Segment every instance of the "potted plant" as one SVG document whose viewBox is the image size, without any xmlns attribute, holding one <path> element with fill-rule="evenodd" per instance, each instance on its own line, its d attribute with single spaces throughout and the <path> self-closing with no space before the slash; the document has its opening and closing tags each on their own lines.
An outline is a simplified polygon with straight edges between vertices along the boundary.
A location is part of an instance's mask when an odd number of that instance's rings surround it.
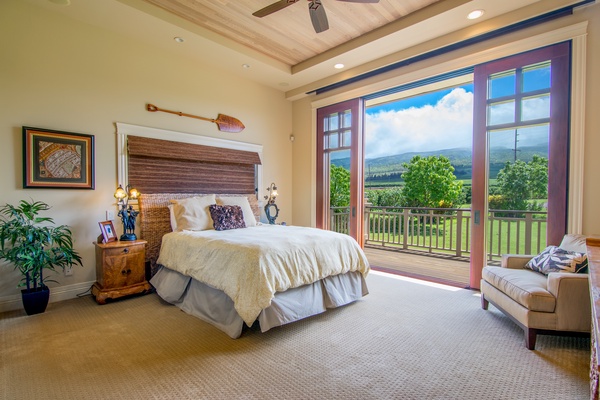
<svg viewBox="0 0 600 400">
<path fill-rule="evenodd" d="M 80 256 L 73 248 L 72 233 L 67 225 L 54 226 L 53 218 L 37 216 L 42 211 L 50 210 L 50 205 L 40 201 L 28 202 L 22 199 L 18 207 L 8 204 L 0 208 L 0 260 L 7 261 L 20 271 L 23 277 L 18 286 L 26 288 L 21 290 L 23 303 L 26 313 L 30 315 L 44 312 L 48 303 L 50 291 L 45 282 L 57 282 L 44 277 L 44 270 L 56 271 L 57 268 L 71 267 L 76 264 L 82 265 Z"/>
</svg>

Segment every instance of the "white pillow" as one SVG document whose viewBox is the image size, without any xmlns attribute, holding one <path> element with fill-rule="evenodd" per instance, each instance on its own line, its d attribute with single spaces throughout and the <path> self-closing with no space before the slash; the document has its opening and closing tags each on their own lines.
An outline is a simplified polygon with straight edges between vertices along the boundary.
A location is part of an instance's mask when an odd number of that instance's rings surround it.
<svg viewBox="0 0 600 400">
<path fill-rule="evenodd" d="M 174 208 L 174 204 L 170 204 L 168 205 L 171 228 L 173 232 L 176 232 L 178 227 L 177 228 L 177 223 L 173 208 Z"/>
<path fill-rule="evenodd" d="M 252 227 L 257 225 L 255 216 L 250 205 L 246 196 L 219 196 L 217 199 L 217 204 L 224 205 L 236 205 L 241 207 L 243 214 L 244 220 L 246 227 Z"/>
<path fill-rule="evenodd" d="M 215 195 L 208 195 L 182 199 L 174 199 L 170 200 L 173 206 L 172 209 L 175 222 L 175 227 L 177 231 L 187 230 L 198 231 L 213 229 L 213 222 L 209 210 L 209 206 L 216 203 Z"/>
</svg>

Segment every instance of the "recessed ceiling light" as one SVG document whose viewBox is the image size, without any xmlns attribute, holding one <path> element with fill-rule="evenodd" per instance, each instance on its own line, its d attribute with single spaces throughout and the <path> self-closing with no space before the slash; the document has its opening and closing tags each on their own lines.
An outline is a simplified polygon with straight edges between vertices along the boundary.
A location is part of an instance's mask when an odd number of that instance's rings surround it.
<svg viewBox="0 0 600 400">
<path fill-rule="evenodd" d="M 250 67 L 250 65 L 248 64 L 242 64 L 242 67 L 245 69 L 249 69 Z"/>
<path fill-rule="evenodd" d="M 469 19 L 475 19 L 479 18 L 484 14 L 484 10 L 480 9 L 476 10 L 475 10 L 469 13 L 467 17 Z"/>
<path fill-rule="evenodd" d="M 180 37 L 174 37 L 174 40 L 178 43 L 183 43 L 184 41 L 184 39 Z"/>
<path fill-rule="evenodd" d="M 339 69 L 340 69 L 344 68 L 344 64 L 340 63 L 338 63 L 334 65 L 334 68 Z"/>
</svg>

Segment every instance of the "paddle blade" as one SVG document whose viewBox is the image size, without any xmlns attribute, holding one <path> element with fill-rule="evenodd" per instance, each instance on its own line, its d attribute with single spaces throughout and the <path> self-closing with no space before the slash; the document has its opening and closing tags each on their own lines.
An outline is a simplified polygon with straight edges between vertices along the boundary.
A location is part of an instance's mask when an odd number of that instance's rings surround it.
<svg viewBox="0 0 600 400">
<path fill-rule="evenodd" d="M 312 0 L 309 5 L 309 10 L 311 21 L 316 33 L 323 32 L 329 28 L 328 21 L 325 10 L 320 0 Z"/>
<path fill-rule="evenodd" d="M 243 123 L 237 119 L 233 117 L 221 114 L 218 114 L 218 117 L 214 121 L 217 125 L 219 130 L 225 132 L 230 132 L 234 133 L 241 132 L 245 127 Z"/>
<path fill-rule="evenodd" d="M 281 0 L 273 3 L 268 6 L 253 13 L 252 15 L 261 18 L 268 15 L 287 7 L 297 2 L 299 0 Z"/>
</svg>

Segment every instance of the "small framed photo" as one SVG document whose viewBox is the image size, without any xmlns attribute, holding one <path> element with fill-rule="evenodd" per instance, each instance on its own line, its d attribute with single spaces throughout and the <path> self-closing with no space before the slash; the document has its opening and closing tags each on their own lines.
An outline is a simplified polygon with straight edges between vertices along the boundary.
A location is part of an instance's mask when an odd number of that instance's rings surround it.
<svg viewBox="0 0 600 400">
<path fill-rule="evenodd" d="M 111 220 L 107 221 L 99 222 L 99 225 L 102 233 L 103 243 L 109 243 L 107 242 L 117 241 L 117 235 L 112 222 Z"/>
<path fill-rule="evenodd" d="M 22 130 L 23 134 L 23 188 L 88 189 L 94 189 L 94 135 L 58 131 L 24 126 Z"/>
</svg>

